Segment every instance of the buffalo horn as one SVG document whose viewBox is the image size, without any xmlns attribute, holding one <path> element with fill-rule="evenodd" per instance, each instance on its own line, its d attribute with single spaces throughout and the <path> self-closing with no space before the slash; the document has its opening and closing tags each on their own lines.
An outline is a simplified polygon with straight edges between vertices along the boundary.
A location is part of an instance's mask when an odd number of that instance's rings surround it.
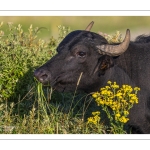
<svg viewBox="0 0 150 150">
<path fill-rule="evenodd" d="M 85 30 L 88 31 L 90 31 L 94 23 L 93 20 L 86 28 Z"/>
<path fill-rule="evenodd" d="M 99 45 L 95 47 L 97 47 L 100 54 L 112 56 L 118 56 L 125 52 L 127 49 L 129 45 L 130 41 L 130 31 L 128 28 L 126 31 L 126 35 L 123 41 L 123 42 L 118 45 L 108 45 L 110 44 L 103 45 Z"/>
</svg>

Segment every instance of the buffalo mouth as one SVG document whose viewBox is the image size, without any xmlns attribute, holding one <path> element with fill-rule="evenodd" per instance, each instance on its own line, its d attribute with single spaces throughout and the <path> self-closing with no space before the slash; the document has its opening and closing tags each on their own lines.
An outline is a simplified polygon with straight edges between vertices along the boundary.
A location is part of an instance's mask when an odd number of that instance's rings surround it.
<svg viewBox="0 0 150 150">
<path fill-rule="evenodd" d="M 62 80 L 57 82 L 53 85 L 50 86 L 54 87 L 52 88 L 60 92 L 74 92 L 76 90 L 77 86 L 77 82 L 75 82 L 71 81 L 73 82 L 69 81 Z"/>
<path fill-rule="evenodd" d="M 75 91 L 76 87 L 76 85 L 72 83 L 60 81 L 61 82 L 57 82 L 54 84 L 52 85 L 51 83 L 50 85 L 53 89 L 54 90 L 58 91 L 59 92 L 71 92 Z"/>
<path fill-rule="evenodd" d="M 61 92 L 71 92 L 75 91 L 75 90 L 77 86 L 77 79 L 72 78 L 69 76 L 65 74 L 62 74 L 58 76 L 53 79 L 50 80 L 52 81 L 46 81 L 40 82 L 45 86 L 50 86 L 55 90 Z"/>
<path fill-rule="evenodd" d="M 58 75 L 57 75 L 51 71 L 51 72 L 44 69 L 38 68 L 40 69 L 35 70 L 34 74 L 35 78 L 45 86 L 50 86 L 54 89 L 61 92 L 64 91 L 70 91 L 68 92 L 72 91 L 75 91 L 76 87 L 77 88 L 79 77 L 80 79 L 80 74 L 77 74 L 72 71 L 62 72 Z"/>
</svg>

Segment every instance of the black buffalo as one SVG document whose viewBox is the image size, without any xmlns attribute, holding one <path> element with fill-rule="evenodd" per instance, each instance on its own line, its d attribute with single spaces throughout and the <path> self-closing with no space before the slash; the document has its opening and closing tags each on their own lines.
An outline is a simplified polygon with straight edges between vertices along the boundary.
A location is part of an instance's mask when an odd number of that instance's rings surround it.
<svg viewBox="0 0 150 150">
<path fill-rule="evenodd" d="M 134 106 L 131 110 L 129 116 L 129 120 L 128 124 L 134 129 L 136 129 L 136 133 L 150 133 L 150 36 L 139 36 L 134 42 L 130 41 L 130 31 L 128 28 L 123 42 L 118 44 L 108 44 L 107 40 L 102 36 L 93 32 L 89 32 L 94 22 L 91 22 L 85 30 L 77 30 L 72 32 L 67 35 L 57 48 L 57 54 L 42 66 L 37 69 L 34 73 L 34 75 L 38 80 L 44 84 L 50 84 L 52 87 L 61 92 L 64 91 L 74 91 L 78 86 L 78 90 L 84 91 L 88 93 L 96 91 L 100 88 L 105 86 L 108 80 L 115 81 L 120 85 L 124 84 L 128 84 L 134 86 L 140 87 L 139 95 L 139 103 Z"/>
</svg>

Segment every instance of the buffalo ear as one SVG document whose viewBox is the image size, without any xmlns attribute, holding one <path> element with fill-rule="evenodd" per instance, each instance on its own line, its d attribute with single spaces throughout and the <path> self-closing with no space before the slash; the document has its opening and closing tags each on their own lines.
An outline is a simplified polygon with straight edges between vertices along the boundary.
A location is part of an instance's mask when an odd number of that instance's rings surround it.
<svg viewBox="0 0 150 150">
<path fill-rule="evenodd" d="M 102 75 L 104 75 L 106 70 L 114 66 L 113 58 L 107 55 L 102 55 L 104 56 L 100 57 L 99 62 L 99 76 Z"/>
</svg>

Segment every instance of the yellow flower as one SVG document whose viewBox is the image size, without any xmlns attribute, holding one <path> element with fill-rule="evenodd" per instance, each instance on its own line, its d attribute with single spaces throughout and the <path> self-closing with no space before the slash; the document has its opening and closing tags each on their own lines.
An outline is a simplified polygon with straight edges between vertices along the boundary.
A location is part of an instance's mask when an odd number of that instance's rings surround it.
<svg viewBox="0 0 150 150">
<path fill-rule="evenodd" d="M 104 99 L 103 101 L 102 99 L 99 104 L 104 105 L 105 103 Z"/>
<path fill-rule="evenodd" d="M 105 105 L 109 106 L 109 102 L 107 101 L 105 101 Z"/>
<path fill-rule="evenodd" d="M 133 90 L 131 86 L 127 85 L 123 85 L 122 88 L 123 88 L 123 92 L 126 93 L 131 93 Z"/>
<path fill-rule="evenodd" d="M 117 113 L 115 116 L 115 120 L 118 121 L 120 116 L 121 116 L 120 113 Z"/>
<path fill-rule="evenodd" d="M 124 95 L 120 92 L 116 92 L 118 93 L 116 95 L 114 95 L 120 99 L 122 99 L 122 95 Z"/>
<path fill-rule="evenodd" d="M 97 98 L 95 99 L 97 100 L 95 100 L 98 106 L 100 106 L 102 104 L 103 105 L 104 104 L 104 100 L 99 97 Z"/>
<path fill-rule="evenodd" d="M 111 98 L 109 101 L 110 106 L 111 105 L 113 104 L 113 100 Z"/>
<path fill-rule="evenodd" d="M 131 104 L 138 103 L 138 99 L 136 95 L 137 94 L 129 94 L 130 100 L 129 101 Z"/>
<path fill-rule="evenodd" d="M 136 88 L 135 86 L 134 91 L 139 91 L 141 89 L 137 87 Z"/>
<path fill-rule="evenodd" d="M 117 97 L 122 96 L 122 93 L 121 92 L 117 92 L 116 96 L 119 96 Z"/>
<path fill-rule="evenodd" d="M 113 85 L 110 86 L 114 89 L 118 89 L 119 87 L 120 86 L 116 84 L 116 83 L 115 81 Z"/>
<path fill-rule="evenodd" d="M 115 82 L 108 81 L 106 86 L 102 88 L 100 88 L 100 91 L 93 94 L 92 97 L 96 99 L 95 100 L 98 106 L 101 106 L 104 111 L 106 112 L 108 119 L 110 119 L 111 123 L 113 124 L 119 122 L 122 124 L 124 124 L 130 119 L 126 117 L 129 115 L 129 110 L 134 106 L 132 105 L 138 103 L 138 101 L 137 92 L 141 89 L 137 87 L 133 88 L 129 85 L 122 85 L 122 87 L 118 87 L 120 86 Z M 99 116 L 100 112 L 94 112 L 92 113 L 93 117 L 88 118 L 88 122 L 90 122 L 96 125 L 99 122 L 100 118 Z"/>
<path fill-rule="evenodd" d="M 99 114 L 100 116 L 100 112 L 98 111 L 94 112 L 92 112 L 93 117 L 89 117 L 87 123 L 89 124 L 93 124 L 97 125 L 99 123 L 100 119 Z"/>
<path fill-rule="evenodd" d="M 109 81 L 108 80 L 107 84 L 111 84 L 113 82 Z"/>
<path fill-rule="evenodd" d="M 106 89 L 101 91 L 101 95 L 108 95 L 108 91 Z"/>
<path fill-rule="evenodd" d="M 93 98 L 97 98 L 99 95 L 99 93 L 97 92 L 93 94 L 92 95 Z"/>
<path fill-rule="evenodd" d="M 127 111 L 125 111 L 123 112 L 126 117 L 129 113 L 128 111 Z"/>
<path fill-rule="evenodd" d="M 123 117 L 119 118 L 119 121 L 123 123 L 125 123 L 130 119 L 125 117 L 126 116 L 121 116 Z"/>
<path fill-rule="evenodd" d="M 88 119 L 88 123 L 92 123 L 93 121 L 93 117 L 89 117 Z"/>
<path fill-rule="evenodd" d="M 114 116 L 118 117 L 122 116 L 118 113 Z"/>
<path fill-rule="evenodd" d="M 128 102 L 124 99 L 122 99 L 121 101 L 122 103 L 126 103 Z"/>
<path fill-rule="evenodd" d="M 105 86 L 105 87 L 107 90 L 111 88 L 109 86 Z"/>
<path fill-rule="evenodd" d="M 100 112 L 98 111 L 94 112 L 92 112 L 93 117 L 94 116 L 97 115 L 100 115 Z"/>
</svg>

